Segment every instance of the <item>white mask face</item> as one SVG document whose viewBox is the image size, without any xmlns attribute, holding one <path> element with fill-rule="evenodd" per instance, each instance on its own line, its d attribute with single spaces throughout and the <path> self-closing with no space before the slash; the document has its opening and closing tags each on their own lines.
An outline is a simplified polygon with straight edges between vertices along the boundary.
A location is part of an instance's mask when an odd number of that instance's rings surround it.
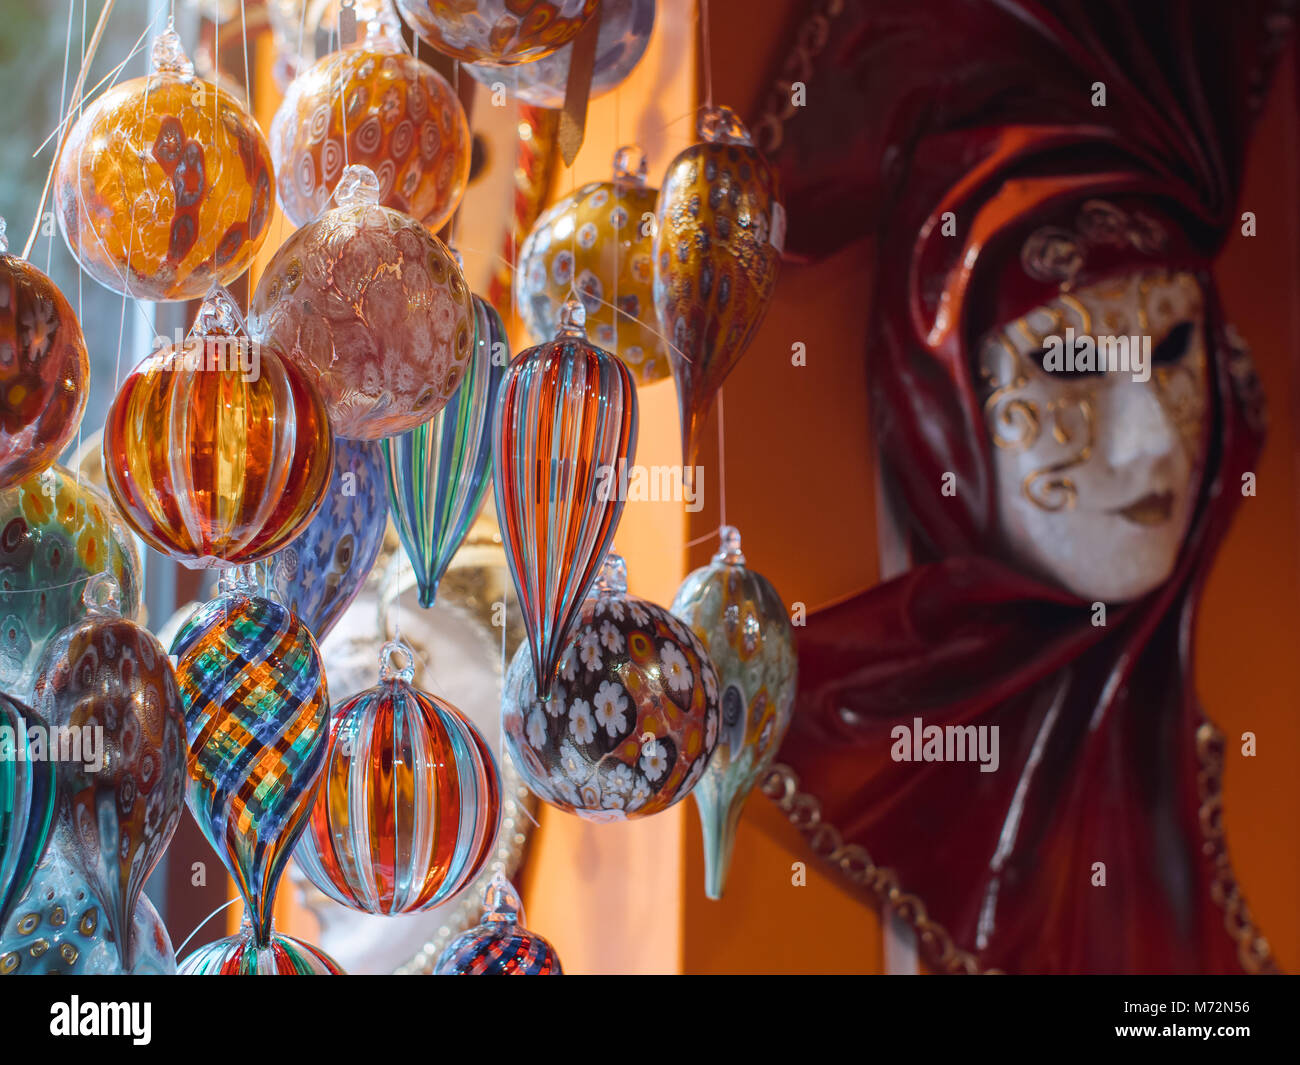
<svg viewBox="0 0 1300 1065">
<path fill-rule="evenodd" d="M 1146 594 L 1171 576 L 1191 518 L 1204 458 L 1204 426 L 1208 400 L 1203 300 L 1199 282 L 1189 273 L 1146 272 L 1120 275 L 1061 296 L 990 332 L 981 340 L 979 362 L 986 427 L 991 439 L 999 532 L 1007 557 L 1022 568 L 1048 578 L 1086 601 L 1124 602 Z M 1135 355 L 1120 368 L 1096 369 L 1087 352 L 1108 352 L 1113 367 L 1117 347 L 1094 343 L 1098 337 L 1137 338 L 1133 349 L 1151 351 L 1145 363 Z M 1075 362 L 1060 362 L 1061 349 L 1078 357 Z"/>
</svg>

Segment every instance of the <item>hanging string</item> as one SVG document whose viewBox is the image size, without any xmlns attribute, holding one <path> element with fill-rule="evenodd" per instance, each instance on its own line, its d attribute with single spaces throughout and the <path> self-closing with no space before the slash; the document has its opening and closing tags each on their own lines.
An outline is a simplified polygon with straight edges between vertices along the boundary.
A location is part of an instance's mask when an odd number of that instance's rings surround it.
<svg viewBox="0 0 1300 1065">
<path fill-rule="evenodd" d="M 254 108 L 249 63 L 248 38 L 245 4 L 245 0 L 240 0 L 240 9 L 245 81 L 244 79 L 245 95 L 248 110 L 251 114 Z"/>
<path fill-rule="evenodd" d="M 68 68 L 70 56 L 72 27 L 76 0 L 69 0 L 69 10 L 67 27 L 65 37 L 65 48 L 60 85 L 61 89 L 59 109 L 58 113 L 62 117 L 65 113 Z M 54 240 L 53 227 L 51 227 L 47 249 L 45 271 L 48 276 L 51 267 L 52 251 Z"/>
<path fill-rule="evenodd" d="M 179 948 L 177 948 L 174 953 L 176 957 L 180 956 L 188 944 L 203 927 L 216 916 L 237 901 L 239 901 L 239 895 L 226 901 L 206 917 L 186 938 Z"/>
<path fill-rule="evenodd" d="M 727 525 L 726 508 L 726 475 L 725 452 L 725 419 L 724 390 L 720 386 L 717 397 L 718 447 L 719 477 L 720 518 L 720 526 Z"/>
<path fill-rule="evenodd" d="M 700 0 L 700 15 L 702 42 L 702 60 L 705 82 L 705 94 L 706 106 L 711 110 L 713 106 L 713 93 L 709 14 L 709 0 Z"/>
</svg>

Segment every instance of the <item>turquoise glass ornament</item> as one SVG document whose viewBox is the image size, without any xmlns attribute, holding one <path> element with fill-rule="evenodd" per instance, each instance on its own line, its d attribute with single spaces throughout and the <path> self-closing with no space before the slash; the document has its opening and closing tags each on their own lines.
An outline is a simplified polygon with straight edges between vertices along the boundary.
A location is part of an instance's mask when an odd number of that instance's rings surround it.
<svg viewBox="0 0 1300 1065">
<path fill-rule="evenodd" d="M 524 927 L 523 907 L 518 894 L 503 873 L 497 871 L 485 890 L 484 913 L 481 923 L 452 939 L 439 958 L 434 969 L 434 975 L 564 975 L 557 951 L 548 940 Z"/>
<path fill-rule="evenodd" d="M 793 631 L 785 605 L 769 580 L 747 566 L 738 531 L 729 525 L 721 527 L 721 547 L 708 565 L 690 573 L 677 592 L 671 609 L 704 644 L 717 671 L 721 694 L 721 722 L 716 751 L 693 793 L 701 821 L 705 851 L 706 893 L 711 900 L 722 897 L 741 812 L 752 789 L 762 781 L 773 761 L 791 721 L 797 676 Z"/>
<path fill-rule="evenodd" d="M 306 529 L 270 560 L 271 583 L 277 598 L 299 616 L 318 641 L 323 640 L 362 587 L 379 553 L 387 524 L 386 475 L 383 454 L 377 442 L 345 439 L 335 438 L 334 470 L 321 507 Z"/>
<path fill-rule="evenodd" d="M 180 975 L 344 975 L 343 971 L 335 961 L 317 947 L 270 929 L 264 938 L 258 935 L 246 919 L 236 935 L 201 946 L 188 955 L 179 968 Z"/>
<path fill-rule="evenodd" d="M 324 767 L 328 736 L 329 703 L 324 670 L 314 638 L 294 613 L 281 604 L 250 594 L 251 583 L 243 573 L 224 575 L 219 596 L 201 608 L 177 634 L 172 649 L 185 708 L 189 756 L 188 804 L 199 826 L 225 864 L 242 896 L 259 948 L 269 945 L 274 895 L 285 864 L 305 825 Z"/>
<path fill-rule="evenodd" d="M 64 467 L 55 465 L 0 493 L 0 689 L 28 701 L 38 663 L 49 639 L 85 614 L 81 595 L 87 582 L 95 573 L 108 572 L 118 581 L 120 609 L 125 618 L 138 616 L 143 585 L 141 564 L 131 536 L 106 495 Z"/>
<path fill-rule="evenodd" d="M 45 721 L 27 706 L 0 691 L 0 928 L 13 902 L 25 891 L 45 851 L 53 820 L 56 789 L 50 762 L 44 757 L 32 759 L 33 749 L 30 740 L 49 734 Z"/>
<path fill-rule="evenodd" d="M 507 335 L 499 314 L 478 295 L 473 296 L 475 339 L 465 378 L 447 405 L 431 420 L 402 435 L 384 440 L 389 502 L 402 545 L 415 570 L 421 606 L 430 607 L 435 603 L 438 584 L 477 516 L 489 482 L 492 457 L 491 430 L 500 383 L 510 360 Z"/>
</svg>

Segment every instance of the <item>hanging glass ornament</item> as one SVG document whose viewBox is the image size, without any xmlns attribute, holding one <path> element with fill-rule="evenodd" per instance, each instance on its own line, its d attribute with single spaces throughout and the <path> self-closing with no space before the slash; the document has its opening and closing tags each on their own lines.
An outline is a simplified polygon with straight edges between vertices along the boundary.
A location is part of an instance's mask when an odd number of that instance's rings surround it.
<svg viewBox="0 0 1300 1065">
<path fill-rule="evenodd" d="M 245 917 L 239 934 L 199 946 L 185 958 L 179 969 L 179 975 L 345 975 L 340 966 L 319 948 L 269 928 L 265 937 L 259 937 Z"/>
<path fill-rule="evenodd" d="M 225 289 L 215 289 L 207 296 L 183 345 L 165 344 L 131 371 L 108 412 L 104 437 L 104 464 L 110 492 L 130 525 L 148 545 L 194 569 L 250 563 L 277 552 L 306 528 L 321 504 L 333 469 L 333 441 L 323 403 L 305 374 L 292 362 L 249 341 L 238 309 Z"/>
<path fill-rule="evenodd" d="M 574 40 L 597 10 L 600 0 L 477 0 L 472 4 L 450 0 L 396 0 L 399 10 L 418 35 L 437 51 L 465 62 L 486 62 L 498 65 L 525 63 L 547 56 Z"/>
<path fill-rule="evenodd" d="M 333 900 L 368 913 L 391 915 L 418 912 L 449 900 L 476 878 L 493 850 L 500 819 L 501 797 L 496 762 L 475 726 L 450 703 L 413 687 L 414 657 L 408 646 L 390 641 L 382 650 L 380 684 L 346 700 L 332 715 L 325 776 L 295 858 L 308 879 Z"/>
<path fill-rule="evenodd" d="M 648 46 L 655 19 L 655 0 L 603 0 L 589 98 L 602 96 L 622 84 L 641 60 Z M 543 58 L 508 67 L 484 63 L 468 63 L 464 68 L 475 80 L 492 89 L 502 85 L 508 94 L 522 103 L 541 108 L 559 109 L 564 106 L 573 45 L 569 44 Z"/>
<path fill-rule="evenodd" d="M 0 924 L 0 974 L 135 975 L 174 975 L 177 969 L 172 943 L 162 919 L 146 895 L 141 894 L 131 920 L 132 966 L 124 970 L 115 936 L 106 915 L 105 906 L 58 846 L 51 842 L 27 889 Z"/>
<path fill-rule="evenodd" d="M 0 688 L 25 699 L 30 695 L 39 660 L 49 640 L 84 614 L 82 595 L 86 583 L 95 573 L 108 572 L 118 581 L 122 615 L 133 618 L 139 613 L 143 583 L 141 564 L 131 536 L 108 497 L 62 466 L 54 465 L 0 493 Z"/>
<path fill-rule="evenodd" d="M 479 925 L 462 933 L 450 941 L 435 965 L 434 975 L 563 975 L 560 959 L 553 946 L 543 937 L 523 927 L 525 919 L 522 903 L 518 894 L 503 873 L 498 871 L 485 888 L 483 918 Z"/>
<path fill-rule="evenodd" d="M 76 433 L 86 404 L 89 375 L 88 355 L 80 324 L 63 294 L 46 274 L 24 259 L 9 255 L 4 219 L 0 217 L 0 489 L 8 488 L 52 464 Z"/>
<path fill-rule="evenodd" d="M 82 595 L 87 615 L 52 639 L 44 652 L 34 687 L 34 706 L 52 729 L 51 744 L 58 740 L 56 779 L 58 793 L 57 844 L 101 901 L 125 970 L 134 964 L 130 928 L 140 894 L 181 819 L 185 773 L 185 725 L 175 675 L 166 652 L 151 633 L 121 615 L 116 580 L 101 572 L 90 579 Z"/>
<path fill-rule="evenodd" d="M 43 736 L 48 736 L 47 724 L 40 716 L 22 703 L 0 691 L 0 931 L 12 904 L 23 895 L 45 851 L 52 825 L 56 792 L 54 776 Z M 0 976 L 5 971 L 0 960 Z"/>
<path fill-rule="evenodd" d="M 171 25 L 153 42 L 151 74 L 113 86 L 88 105 L 73 125 L 60 152 L 54 187 L 56 212 L 68 248 L 87 272 L 106 287 L 148 301 L 181 301 L 199 298 L 215 283 L 230 284 L 245 271 L 266 238 L 273 197 L 271 154 L 254 118 L 227 91 L 198 78 Z"/>
<path fill-rule="evenodd" d="M 549 694 L 564 638 L 607 553 L 626 499 L 619 482 L 634 458 L 637 429 L 637 393 L 626 366 L 608 352 L 588 344 L 582 302 L 570 297 L 562 309 L 555 339 L 522 352 L 508 367 L 500 391 L 493 429 L 495 502 L 507 560 L 523 612 L 533 667 L 543 699 Z"/>
<path fill-rule="evenodd" d="M 473 298 L 475 322 L 475 343 L 464 381 L 452 399 L 433 419 L 404 434 L 384 440 L 389 501 L 402 545 L 416 572 L 421 606 L 430 607 L 435 602 L 438 584 L 477 516 L 490 479 L 492 452 L 492 422 L 499 389 L 509 358 L 508 338 L 499 314 L 477 294 Z"/>
<path fill-rule="evenodd" d="M 615 154 L 613 180 L 586 184 L 548 209 L 539 218 L 520 251 L 515 297 L 518 311 L 534 338 L 554 336 L 562 303 L 576 289 L 586 312 L 586 329 L 599 346 L 618 355 L 640 385 L 664 379 L 671 372 L 666 345 L 660 336 L 653 301 L 653 231 L 658 191 L 645 185 L 645 156 L 636 146 L 625 146 Z"/>
<path fill-rule="evenodd" d="M 593 821 L 625 820 L 658 813 L 686 797 L 704 772 L 718 740 L 718 677 L 697 636 L 663 607 L 627 594 L 626 569 L 621 556 L 609 554 L 591 595 L 585 600 L 560 656 L 558 678 L 548 698 L 539 697 L 528 649 L 521 645 L 507 672 L 502 698 L 503 730 L 511 757 L 531 791 L 548 803 Z"/>
<path fill-rule="evenodd" d="M 386 471 L 383 454 L 377 442 L 340 439 L 335 440 L 334 471 L 322 506 L 305 530 L 269 561 L 273 593 L 305 623 L 318 641 L 322 641 L 362 587 L 378 556 L 387 526 Z"/>
<path fill-rule="evenodd" d="M 318 59 L 354 43 L 357 35 L 389 32 L 401 37 L 401 23 L 393 6 L 393 0 L 267 0 L 267 13 L 277 60 L 273 73 L 278 87 L 282 92 L 286 91 L 294 78 Z M 349 37 L 349 16 L 353 22 L 354 33 Z"/>
<path fill-rule="evenodd" d="M 772 295 L 784 239 L 784 212 L 778 200 L 776 177 L 736 115 L 724 106 L 704 111 L 698 128 L 702 141 L 685 149 L 670 164 L 659 196 L 654 251 L 654 300 L 662 333 L 669 348 L 681 412 L 684 463 L 695 464 L 699 430 L 722 383 L 746 349 L 762 321 Z"/>
<path fill-rule="evenodd" d="M 328 740 L 329 699 L 319 651 L 310 632 L 287 607 L 253 594 L 247 574 L 236 571 L 223 574 L 218 597 L 201 607 L 176 636 L 172 649 L 185 708 L 189 755 L 188 804 L 198 824 L 236 882 L 260 948 L 270 944 L 272 905 L 283 867 L 304 828 L 322 776 Z"/>
<path fill-rule="evenodd" d="M 379 185 L 374 173 L 364 166 L 348 166 L 335 194 L 338 205 L 294 233 L 276 253 L 259 282 L 251 306 L 250 324 L 255 338 L 303 368 L 320 388 L 336 432 L 347 438 L 372 439 L 397 435 L 429 420 L 450 400 L 466 373 L 474 336 L 472 296 L 452 253 L 417 220 L 379 204 Z"/>
<path fill-rule="evenodd" d="M 453 215 L 466 189 L 471 161 L 471 136 L 464 110 L 453 88 L 431 67 L 407 53 L 394 17 L 393 26 L 377 19 L 358 43 L 327 55 L 297 77 L 290 86 L 271 124 L 270 139 L 281 206 L 295 226 L 305 226 L 326 208 L 347 163 L 367 166 L 379 182 L 378 203 L 416 218 L 435 232 Z"/>
<path fill-rule="evenodd" d="M 797 666 L 793 631 L 785 605 L 769 580 L 747 567 L 737 529 L 724 525 L 720 531 L 721 546 L 709 565 L 691 572 L 678 590 L 671 609 L 703 641 L 717 671 L 721 689 L 721 728 L 717 751 L 693 793 L 700 816 L 704 840 L 707 896 L 715 900 L 722 897 L 740 815 L 750 792 L 767 774 L 791 721 L 796 686 Z"/>
</svg>

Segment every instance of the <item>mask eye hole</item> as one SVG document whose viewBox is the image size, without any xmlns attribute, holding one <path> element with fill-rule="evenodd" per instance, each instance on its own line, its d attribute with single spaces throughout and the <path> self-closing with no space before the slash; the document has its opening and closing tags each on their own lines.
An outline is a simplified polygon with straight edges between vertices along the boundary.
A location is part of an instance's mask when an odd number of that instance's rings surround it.
<svg viewBox="0 0 1300 1065">
<path fill-rule="evenodd" d="M 1154 349 L 1152 355 L 1152 362 L 1157 365 L 1178 362 L 1186 353 L 1192 337 L 1193 323 L 1184 321 L 1173 327 Z"/>
</svg>

